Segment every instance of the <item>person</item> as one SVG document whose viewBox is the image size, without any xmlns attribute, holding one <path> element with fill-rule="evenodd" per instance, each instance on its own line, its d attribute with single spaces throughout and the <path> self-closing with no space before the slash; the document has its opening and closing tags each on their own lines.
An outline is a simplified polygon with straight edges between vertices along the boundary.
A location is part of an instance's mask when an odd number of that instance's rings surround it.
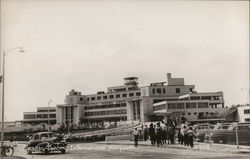
<svg viewBox="0 0 250 159">
<path fill-rule="evenodd" d="M 188 130 L 186 124 L 184 127 L 184 144 L 185 146 L 189 146 L 188 143 L 188 137 L 187 132 Z"/>
<path fill-rule="evenodd" d="M 136 127 L 133 132 L 134 138 L 134 144 L 136 148 L 138 145 L 139 133 Z"/>
<path fill-rule="evenodd" d="M 154 127 L 155 134 L 154 143 L 158 142 L 157 141 L 157 134 L 156 125 L 152 126 Z"/>
<path fill-rule="evenodd" d="M 148 128 L 146 124 L 143 130 L 144 130 L 144 141 L 147 141 L 148 139 L 148 133 L 149 129 Z"/>
<path fill-rule="evenodd" d="M 167 136 L 167 127 L 166 123 L 162 122 L 162 143 L 165 144 L 166 144 Z"/>
<path fill-rule="evenodd" d="M 178 143 L 181 144 L 181 135 L 180 131 L 181 129 L 178 125 L 177 128 L 178 132 L 177 130 L 178 134 L 177 135 L 178 141 Z"/>
<path fill-rule="evenodd" d="M 172 125 L 170 126 L 169 127 L 169 131 L 170 143 L 173 144 L 174 144 L 174 141 L 175 129 L 173 125 Z"/>
<path fill-rule="evenodd" d="M 183 145 L 184 144 L 185 146 L 185 137 L 184 139 L 185 133 L 185 127 L 186 129 L 185 125 L 181 125 L 180 132 L 180 136 L 181 144 Z"/>
<path fill-rule="evenodd" d="M 192 149 L 193 147 L 193 140 L 194 132 L 192 127 L 189 127 L 189 131 L 188 129 L 187 133 L 189 144 L 191 147 Z"/>
<path fill-rule="evenodd" d="M 162 133 L 162 129 L 159 122 L 157 123 L 156 132 L 156 136 L 157 144 L 158 148 L 161 144 L 162 145 L 161 139 L 162 141 L 162 135 L 161 137 Z"/>
<path fill-rule="evenodd" d="M 151 123 L 149 129 L 149 134 L 152 146 L 153 145 L 155 144 L 155 135 L 156 137 L 154 126 L 153 128 L 153 123 Z"/>
</svg>

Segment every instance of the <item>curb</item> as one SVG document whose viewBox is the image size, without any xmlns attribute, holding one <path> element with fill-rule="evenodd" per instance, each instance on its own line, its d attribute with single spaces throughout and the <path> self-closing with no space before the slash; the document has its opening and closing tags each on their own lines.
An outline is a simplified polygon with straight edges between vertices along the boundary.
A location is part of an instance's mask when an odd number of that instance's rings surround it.
<svg viewBox="0 0 250 159">
<path fill-rule="evenodd" d="M 184 149 L 188 149 L 196 151 L 198 150 L 199 151 L 216 152 L 233 153 L 250 154 L 250 150 L 246 150 L 242 149 L 240 150 L 236 149 L 230 150 L 226 149 L 228 150 L 223 150 L 209 149 L 211 148 L 207 149 L 203 149 L 198 146 L 202 146 L 205 144 L 199 144 L 194 146 L 194 148 L 188 147 L 184 147 L 168 145 L 168 144 L 161 148 L 169 148 Z M 130 145 L 130 146 L 134 144 L 132 143 L 123 143 L 107 142 L 96 142 L 96 144 L 100 144 L 113 145 Z M 156 147 L 157 149 L 157 146 L 153 146 L 150 144 L 140 144 L 139 142 L 138 146 L 145 146 Z"/>
</svg>

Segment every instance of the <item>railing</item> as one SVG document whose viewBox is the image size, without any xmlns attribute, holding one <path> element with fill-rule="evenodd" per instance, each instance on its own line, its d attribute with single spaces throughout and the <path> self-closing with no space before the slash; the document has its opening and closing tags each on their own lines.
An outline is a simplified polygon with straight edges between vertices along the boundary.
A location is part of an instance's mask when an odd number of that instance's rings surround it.
<svg viewBox="0 0 250 159">
<path fill-rule="evenodd" d="M 129 131 L 131 131 L 131 129 L 139 125 L 139 123 L 135 123 L 137 124 L 127 126 L 123 126 L 118 128 L 115 128 L 104 130 L 95 131 L 82 133 L 78 133 L 72 134 L 72 137 L 84 137 L 98 135 L 107 135 L 114 134 L 125 133 L 125 134 Z"/>
</svg>

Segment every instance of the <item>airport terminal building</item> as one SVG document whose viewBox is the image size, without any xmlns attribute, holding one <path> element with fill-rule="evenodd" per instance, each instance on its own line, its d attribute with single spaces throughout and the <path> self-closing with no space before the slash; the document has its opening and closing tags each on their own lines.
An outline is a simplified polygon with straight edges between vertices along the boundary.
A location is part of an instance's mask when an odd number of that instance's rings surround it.
<svg viewBox="0 0 250 159">
<path fill-rule="evenodd" d="M 202 116 L 212 116 L 219 113 L 225 109 L 224 106 L 223 92 L 213 92 L 197 93 L 195 90 L 195 85 L 185 85 L 184 78 L 172 78 L 170 72 L 167 75 L 167 82 L 162 82 L 150 83 L 148 86 L 138 87 L 138 78 L 132 77 L 124 78 L 124 85 L 111 87 L 107 87 L 107 92 L 102 91 L 95 93 L 97 94 L 84 95 L 72 89 L 66 97 L 65 104 L 58 104 L 56 110 L 56 118 L 58 124 L 71 124 L 78 125 L 82 123 L 110 121 L 138 121 L 142 122 L 158 120 L 170 113 L 181 117 L 183 116 L 189 120 L 196 120 Z"/>
</svg>

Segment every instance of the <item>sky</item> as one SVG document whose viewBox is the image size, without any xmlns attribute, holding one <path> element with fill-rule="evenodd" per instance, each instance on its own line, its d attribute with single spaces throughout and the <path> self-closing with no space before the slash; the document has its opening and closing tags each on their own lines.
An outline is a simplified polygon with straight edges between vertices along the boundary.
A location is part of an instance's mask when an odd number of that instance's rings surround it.
<svg viewBox="0 0 250 159">
<path fill-rule="evenodd" d="M 26 51 L 20 55 L 17 50 L 13 50 L 6 56 L 5 93 L 5 121 L 22 120 L 23 112 L 34 111 L 41 106 L 48 106 L 49 100 L 53 100 L 51 106 L 64 103 L 65 96 L 72 88 L 85 94 L 93 94 L 99 91 L 106 91 L 107 87 L 121 85 L 124 77 L 133 76 L 139 77 L 139 85 L 144 86 L 150 83 L 166 81 L 166 73 L 171 72 L 173 77 L 185 78 L 185 84 L 196 84 L 196 91 L 200 92 L 223 91 L 226 105 L 249 103 L 249 1 L 185 1 L 141 0 L 132 1 L 118 0 L 101 0 L 74 0 L 70 1 L 62 0 L 1 0 L 1 52 L 21 45 Z"/>
</svg>

